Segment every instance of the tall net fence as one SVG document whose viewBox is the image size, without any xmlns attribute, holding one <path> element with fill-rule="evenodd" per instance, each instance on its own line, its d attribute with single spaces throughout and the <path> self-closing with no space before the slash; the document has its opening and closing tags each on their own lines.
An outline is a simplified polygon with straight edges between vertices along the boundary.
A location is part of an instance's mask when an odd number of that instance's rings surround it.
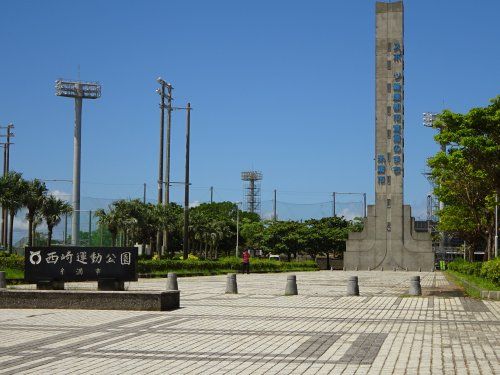
<svg viewBox="0 0 500 375">
<path fill-rule="evenodd" d="M 334 208 L 333 200 L 329 201 L 313 203 L 304 203 L 286 202 L 277 200 L 276 203 L 272 200 L 262 201 L 261 206 L 261 217 L 264 219 L 270 219 L 274 218 L 274 206 L 276 206 L 276 218 L 279 220 L 288 220 L 303 221 L 309 219 L 320 219 L 325 217 L 338 216 L 342 216 L 350 220 L 356 217 L 364 217 L 364 203 L 362 199 L 358 201 L 355 200 L 342 202 L 336 200 Z"/>
<path fill-rule="evenodd" d="M 344 217 L 349 220 L 358 217 L 363 217 L 365 213 L 365 205 L 363 194 L 338 194 L 335 199 L 335 204 L 333 199 L 308 203 L 269 199 L 261 201 L 261 208 L 259 213 L 262 219 L 272 219 L 276 213 L 277 220 L 287 220 L 304 221 L 312 218 L 318 219 L 335 215 Z M 98 218 L 94 215 L 98 209 L 107 209 L 116 201 L 120 199 L 88 197 L 81 197 L 79 246 L 94 246 L 109 245 L 111 238 L 110 233 L 98 225 Z M 28 243 L 28 223 L 26 219 L 26 209 L 18 211 L 14 221 L 13 236 L 13 244 L 15 248 L 22 248 Z M 62 215 L 61 220 L 53 229 L 52 240 L 54 244 L 71 244 L 72 222 L 72 213 Z M 47 225 L 43 222 L 36 226 L 36 235 L 34 239 L 34 244 L 40 246 L 47 244 Z M 192 200 L 191 207 L 204 203 L 210 203 L 210 195 L 206 194 Z M 219 193 L 213 197 L 213 202 L 234 201 L 234 199 L 224 199 L 224 194 Z M 58 194 L 58 198 L 71 202 L 71 195 Z M 148 199 L 148 203 L 156 203 L 156 200 Z M 305 198 L 318 199 L 317 195 Z M 183 205 L 181 201 L 177 199 L 176 203 Z M 329 197 L 326 193 L 324 198 Z M 118 238 L 118 245 L 121 239 Z"/>
</svg>

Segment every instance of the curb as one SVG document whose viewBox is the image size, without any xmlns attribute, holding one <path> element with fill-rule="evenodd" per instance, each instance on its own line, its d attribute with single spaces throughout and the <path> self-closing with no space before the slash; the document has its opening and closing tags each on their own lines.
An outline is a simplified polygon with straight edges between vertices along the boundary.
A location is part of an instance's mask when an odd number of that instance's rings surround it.
<svg viewBox="0 0 500 375">
<path fill-rule="evenodd" d="M 482 289 L 475 284 L 472 283 L 458 276 L 452 275 L 454 277 L 469 288 L 473 289 L 479 293 L 481 299 L 485 299 L 500 300 L 500 290 L 493 291 L 489 290 L 486 290 Z"/>
</svg>

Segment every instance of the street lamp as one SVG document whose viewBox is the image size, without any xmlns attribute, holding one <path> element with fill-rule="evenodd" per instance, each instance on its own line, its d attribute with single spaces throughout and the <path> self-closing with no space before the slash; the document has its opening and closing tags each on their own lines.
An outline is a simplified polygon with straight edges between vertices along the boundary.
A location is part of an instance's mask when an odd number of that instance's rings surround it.
<svg viewBox="0 0 500 375">
<path fill-rule="evenodd" d="M 235 256 L 238 257 L 239 255 L 239 250 L 238 252 L 239 246 L 239 208 L 242 203 L 243 202 L 235 202 L 237 210 L 237 220 L 236 222 L 237 226 L 236 237 L 236 241 Z"/>
<path fill-rule="evenodd" d="M 435 121 L 437 117 L 437 114 L 432 112 L 424 112 L 423 115 L 423 125 L 426 127 L 433 127 Z M 443 231 L 441 231 L 441 235 L 440 244 L 439 246 L 442 253 L 445 251 L 445 245 L 446 239 L 445 241 L 446 233 Z M 441 150 L 442 152 L 446 152 L 446 144 L 442 143 L 440 144 Z M 443 202 L 439 201 L 439 208 L 441 211 L 444 207 L 444 206 Z M 465 247 L 464 249 L 464 255 L 465 253 Z"/>
<path fill-rule="evenodd" d="M 0 137 L 5 137 L 7 142 L 0 142 L 4 148 L 4 156 L 3 173 L 4 177 L 9 171 L 10 157 L 10 145 L 14 144 L 10 139 L 16 135 L 10 130 L 15 126 L 11 123 L 6 126 L 0 126 L 0 129 L 6 129 L 6 135 L 0 135 Z M 2 222 L 1 243 L 7 248 L 8 242 L 7 244 L 8 224 L 8 214 L 6 209 L 2 206 Z"/>
<path fill-rule="evenodd" d="M 66 81 L 60 79 L 55 82 L 56 96 L 70 97 L 75 99 L 75 115 L 74 138 L 73 178 L 72 201 L 73 214 L 72 217 L 72 245 L 76 246 L 78 242 L 80 223 L 80 186 L 81 164 L 81 129 L 82 103 L 83 99 L 98 99 L 101 95 L 101 84 L 94 82 Z"/>
<path fill-rule="evenodd" d="M 423 115 L 423 125 L 426 127 L 432 127 L 434 122 L 436 118 L 436 114 L 434 113 L 428 112 L 424 112 Z"/>
</svg>

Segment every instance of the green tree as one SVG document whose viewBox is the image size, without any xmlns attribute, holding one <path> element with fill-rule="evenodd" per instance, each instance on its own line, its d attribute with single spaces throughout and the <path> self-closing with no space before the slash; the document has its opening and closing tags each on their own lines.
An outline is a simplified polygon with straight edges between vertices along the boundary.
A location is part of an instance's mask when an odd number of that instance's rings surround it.
<svg viewBox="0 0 500 375">
<path fill-rule="evenodd" d="M 0 202 L 3 208 L 7 209 L 10 224 L 8 238 L 8 249 L 10 253 L 12 253 L 13 235 L 13 230 L 14 218 L 17 212 L 23 207 L 24 195 L 27 189 L 27 185 L 26 181 L 22 179 L 22 174 L 14 171 L 9 171 L 8 173 L 0 178 Z"/>
<path fill-rule="evenodd" d="M 236 231 L 237 205 L 231 202 L 219 202 L 215 203 L 205 203 L 196 207 L 190 208 L 190 217 L 189 234 L 191 247 L 190 251 L 196 252 L 201 256 L 208 258 L 217 259 L 220 254 L 230 255 L 234 250 L 234 245 L 236 241 Z"/>
<path fill-rule="evenodd" d="M 269 221 L 265 223 L 265 228 L 263 242 L 268 251 L 283 253 L 287 255 L 288 261 L 291 261 L 292 255 L 297 255 L 299 251 L 304 250 L 306 243 L 306 229 L 305 224 L 294 221 Z"/>
<path fill-rule="evenodd" d="M 306 221 L 306 236 L 305 240 L 306 244 L 306 250 L 311 257 L 314 258 L 319 255 L 324 254 L 327 258 L 327 267 L 329 267 L 330 253 L 333 252 L 344 252 L 346 247 L 346 242 L 349 232 L 356 228 L 357 223 L 350 222 L 342 217 L 328 217 L 320 219 L 311 219 Z"/>
<path fill-rule="evenodd" d="M 48 230 L 47 241 L 47 246 L 51 247 L 52 241 L 52 237 L 53 229 L 56 225 L 60 223 L 62 214 L 73 212 L 71 206 L 65 201 L 51 195 L 48 195 L 44 200 L 43 205 L 41 211 L 43 217 L 46 222 Z"/>
<path fill-rule="evenodd" d="M 459 114 L 446 110 L 440 113 L 432 126 L 440 131 L 435 137 L 436 141 L 442 145 L 446 145 L 446 151 L 441 151 L 427 161 L 431 169 L 431 177 L 435 185 L 434 191 L 438 199 L 444 204 L 444 208 L 439 212 L 439 229 L 459 236 L 466 240 L 470 246 L 469 260 L 475 250 L 481 250 L 485 248 L 485 261 L 493 257 L 495 229 L 494 217 L 495 195 L 499 193 L 500 177 L 500 95 L 491 101 L 491 105 L 480 108 L 474 108 L 465 114 Z"/>
<path fill-rule="evenodd" d="M 244 245 L 254 249 L 258 249 L 262 247 L 264 239 L 264 226 L 263 222 L 259 221 L 253 221 L 248 218 L 242 218 L 240 226 L 240 234 L 243 240 Z"/>
<path fill-rule="evenodd" d="M 26 182 L 26 189 L 23 195 L 23 204 L 27 209 L 26 219 L 27 219 L 29 224 L 28 243 L 29 246 L 33 246 L 33 230 L 35 218 L 37 214 L 41 211 L 47 190 L 45 183 L 37 179 Z"/>
</svg>

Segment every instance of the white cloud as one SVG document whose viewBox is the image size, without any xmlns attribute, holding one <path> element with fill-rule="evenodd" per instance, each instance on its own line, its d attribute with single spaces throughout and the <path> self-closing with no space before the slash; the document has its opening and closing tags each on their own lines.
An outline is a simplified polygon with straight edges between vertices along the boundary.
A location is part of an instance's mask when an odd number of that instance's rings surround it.
<svg viewBox="0 0 500 375">
<path fill-rule="evenodd" d="M 48 193 L 48 194 L 60 199 L 70 202 L 71 200 L 71 194 L 63 191 L 57 190 L 50 190 Z"/>
<path fill-rule="evenodd" d="M 350 220 L 354 219 L 356 217 L 360 217 L 359 212 L 356 212 L 348 208 L 343 208 L 345 209 L 342 209 L 339 216 L 343 216 L 345 219 Z"/>
<path fill-rule="evenodd" d="M 261 218 L 265 220 L 269 220 L 274 218 L 274 213 L 272 212 L 266 212 L 261 215 Z"/>
<path fill-rule="evenodd" d="M 29 226 L 28 222 L 25 218 L 25 215 L 23 211 L 22 215 L 16 215 L 16 217 L 14 217 L 13 229 L 16 230 L 23 230 L 28 231 Z"/>
<path fill-rule="evenodd" d="M 199 201 L 196 201 L 189 203 L 189 207 L 192 208 L 197 207 L 201 204 L 200 203 Z"/>
</svg>

